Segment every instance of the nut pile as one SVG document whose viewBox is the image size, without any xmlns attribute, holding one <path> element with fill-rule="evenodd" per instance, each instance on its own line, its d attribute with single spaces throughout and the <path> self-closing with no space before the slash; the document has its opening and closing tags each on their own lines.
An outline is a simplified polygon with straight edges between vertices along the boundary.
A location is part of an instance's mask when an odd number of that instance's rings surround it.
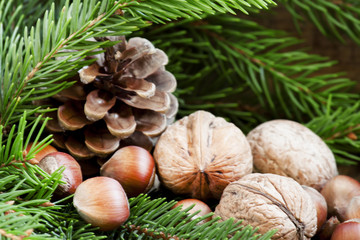
<svg viewBox="0 0 360 240">
<path fill-rule="evenodd" d="M 99 176 L 91 177 L 82 182 L 80 166 L 72 156 L 66 153 L 54 152 L 54 149 L 47 149 L 50 153 L 41 153 L 33 161 L 50 174 L 62 165 L 66 167 L 63 179 L 67 184 L 59 186 L 59 194 L 71 194 L 75 192 L 74 205 L 83 219 L 105 231 L 115 229 L 125 222 L 129 215 L 128 198 L 147 192 L 156 187 L 154 183 L 158 178 L 162 187 L 168 189 L 185 200 L 178 203 L 184 209 L 195 203 L 194 211 L 201 210 L 198 215 L 202 216 L 212 212 L 223 220 L 233 218 L 259 228 L 259 234 L 274 229 L 278 230 L 273 238 L 289 240 L 318 239 L 322 240 L 357 239 L 360 234 L 360 182 L 348 176 L 339 175 L 333 154 L 324 142 L 313 132 L 299 123 L 287 120 L 275 120 L 263 123 L 249 132 L 247 136 L 235 125 L 204 111 L 198 111 L 171 124 L 158 139 L 153 152 L 137 146 L 124 146 L 103 162 Z M 216 201 L 217 205 L 212 210 L 207 204 L 208 200 Z M 102 199 L 106 197 L 108 206 L 104 212 Z"/>
</svg>

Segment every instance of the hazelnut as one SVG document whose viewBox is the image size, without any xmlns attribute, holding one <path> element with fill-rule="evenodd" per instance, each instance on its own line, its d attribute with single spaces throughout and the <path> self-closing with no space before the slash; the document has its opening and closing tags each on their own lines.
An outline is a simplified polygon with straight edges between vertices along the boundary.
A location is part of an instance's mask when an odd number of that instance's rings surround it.
<svg viewBox="0 0 360 240">
<path fill-rule="evenodd" d="M 76 189 L 82 181 L 83 179 L 80 165 L 78 163 L 72 156 L 66 153 L 62 152 L 53 152 L 48 154 L 43 158 L 41 160 L 38 164 L 39 167 L 49 174 L 53 173 L 58 169 L 64 165 L 65 169 L 62 173 L 62 179 L 65 183 L 58 186 L 57 192 L 61 195 L 65 194 L 66 195 L 74 193 Z"/>
<path fill-rule="evenodd" d="M 345 220 L 351 220 L 349 219 L 359 218 L 360 220 L 360 196 L 354 196 L 350 201 L 345 214 Z"/>
<path fill-rule="evenodd" d="M 315 205 L 317 213 L 317 233 L 320 230 L 322 225 L 326 222 L 327 218 L 327 204 L 325 199 L 322 194 L 315 189 L 311 187 L 303 185 L 303 189 L 307 192 L 313 201 Z"/>
<path fill-rule="evenodd" d="M 57 152 L 57 149 L 50 145 L 46 145 L 48 146 L 41 146 L 40 148 L 41 150 L 36 153 L 32 159 L 29 159 L 29 162 L 32 164 L 38 164 L 42 158 L 43 158 L 48 154 L 53 152 Z M 28 145 L 23 153 L 24 156 L 26 156 L 30 151 L 33 146 L 33 144 L 32 142 L 28 144 Z"/>
<path fill-rule="evenodd" d="M 328 215 L 336 215 L 341 222 L 347 219 L 346 215 L 347 210 L 353 197 L 360 196 L 360 182 L 348 176 L 344 175 L 338 175 L 333 178 L 329 181 L 326 184 L 321 191 L 321 194 L 325 197 L 328 207 Z"/>
<path fill-rule="evenodd" d="M 317 226 L 317 215 L 315 206 L 311 198 L 297 182 L 288 177 L 272 174 L 267 174 L 253 173 L 245 176 L 239 180 L 231 183 L 226 187 L 221 198 L 220 203 L 216 207 L 214 217 L 219 216 L 224 220 L 232 218 L 236 221 L 243 220 L 242 224 L 255 226 L 259 227 L 259 233 L 263 234 L 272 229 L 278 229 L 272 239 L 293 240 L 298 240 L 309 239 L 315 235 Z"/>
<path fill-rule="evenodd" d="M 331 237 L 335 229 L 340 223 L 340 222 L 336 216 L 331 216 L 319 230 L 318 228 L 317 234 L 315 239 L 322 240 L 329 240 Z"/>
<path fill-rule="evenodd" d="M 246 135 L 252 149 L 254 165 L 255 170 L 262 173 L 272 173 L 290 177 L 296 180 L 302 185 L 306 185 L 314 188 L 320 191 L 327 181 L 338 174 L 337 168 L 334 156 L 329 148 L 322 139 L 309 129 L 299 123 L 288 120 L 273 120 L 264 123 L 258 126 Z"/>
<path fill-rule="evenodd" d="M 360 235 L 360 219 L 356 218 L 358 219 L 351 219 L 344 222 L 336 226 L 336 227 L 331 237 L 331 240 L 358 240 Z"/>
<path fill-rule="evenodd" d="M 100 172 L 101 175 L 113 178 L 117 180 L 121 184 L 129 198 L 138 196 L 139 194 L 148 192 L 154 184 L 155 174 L 155 163 L 152 156 L 146 149 L 136 146 L 128 146 L 120 149 L 116 151 L 108 161 L 101 167 Z"/>
<path fill-rule="evenodd" d="M 202 111 L 198 111 L 177 121 L 168 127 L 159 139 L 155 147 L 154 156 L 157 166 L 159 177 L 164 186 L 170 189 L 177 194 L 184 194 L 189 195 L 193 198 L 205 200 L 211 198 L 219 199 L 224 188 L 231 182 L 239 179 L 252 171 L 252 157 L 250 147 L 242 131 L 233 124 L 228 122 L 224 118 L 216 117 L 208 112 Z"/>
<path fill-rule="evenodd" d="M 189 208 L 189 207 L 193 207 L 187 212 L 190 214 L 196 214 L 190 219 L 193 220 L 197 218 L 202 217 L 209 214 L 210 213 L 212 213 L 212 211 L 208 205 L 204 202 L 197 199 L 184 199 L 179 201 L 171 208 L 175 208 L 181 206 L 181 210 L 185 210 Z M 199 224 L 202 224 L 207 222 L 211 220 L 212 218 L 211 216 L 199 222 Z"/>
<path fill-rule="evenodd" d="M 82 218 L 93 226 L 98 227 L 103 231 L 110 231 L 120 226 L 127 220 L 130 215 L 130 209 L 128 199 L 120 183 L 114 179 L 106 177 L 93 177 L 95 178 L 90 178 L 81 183 L 74 194 L 73 203 L 74 206 Z"/>
</svg>

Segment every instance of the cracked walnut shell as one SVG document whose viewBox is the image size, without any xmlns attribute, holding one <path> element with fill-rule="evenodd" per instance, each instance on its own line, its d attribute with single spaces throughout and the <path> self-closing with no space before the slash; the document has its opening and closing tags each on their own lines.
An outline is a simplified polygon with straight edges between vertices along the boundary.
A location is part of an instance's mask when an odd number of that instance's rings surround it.
<svg viewBox="0 0 360 240">
<path fill-rule="evenodd" d="M 327 181 L 338 174 L 334 155 L 323 140 L 308 128 L 296 122 L 288 120 L 271 120 L 260 125 L 248 133 L 247 138 L 252 150 L 255 170 L 262 173 L 272 173 L 290 177 L 294 179 L 302 185 L 306 185 L 314 188 L 320 191 Z"/>
<path fill-rule="evenodd" d="M 301 186 L 299 183 L 288 177 L 272 174 L 267 174 L 253 173 L 245 176 L 239 180 L 231 183 L 226 187 L 221 198 L 220 202 L 216 208 L 214 217 L 219 216 L 224 220 L 232 218 L 236 221 L 243 220 L 242 224 L 259 227 L 259 233 L 264 234 L 268 231 L 274 229 L 278 230 L 275 234 L 272 239 L 293 240 L 302 240 L 309 239 L 315 235 L 317 227 L 317 217 L 315 205 L 310 197 Z"/>
<path fill-rule="evenodd" d="M 212 198 L 219 199 L 224 189 L 230 182 L 238 180 L 243 176 L 252 172 L 252 157 L 250 147 L 242 131 L 233 124 L 228 122 L 224 118 L 216 117 L 208 112 L 202 111 L 198 111 L 182 119 L 169 126 L 159 139 L 155 147 L 154 156 L 157 166 L 159 176 L 164 186 L 170 189 L 177 194 L 191 195 L 191 197 L 204 200 Z"/>
</svg>

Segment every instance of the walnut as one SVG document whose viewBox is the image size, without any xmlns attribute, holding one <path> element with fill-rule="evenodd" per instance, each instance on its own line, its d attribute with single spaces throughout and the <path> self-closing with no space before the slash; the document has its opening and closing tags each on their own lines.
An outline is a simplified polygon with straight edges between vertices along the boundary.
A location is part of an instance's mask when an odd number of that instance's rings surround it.
<svg viewBox="0 0 360 240">
<path fill-rule="evenodd" d="M 317 217 L 315 205 L 310 197 L 298 183 L 291 178 L 273 174 L 268 174 L 254 173 L 245 176 L 239 180 L 231 183 L 226 187 L 219 203 L 215 210 L 215 216 L 219 216 L 224 220 L 232 217 L 236 221 L 243 220 L 242 224 L 259 227 L 259 233 L 263 234 L 272 229 L 279 229 L 272 239 L 293 240 L 300 240 L 309 239 L 315 235 L 317 226 Z"/>
<path fill-rule="evenodd" d="M 333 154 L 329 148 L 322 139 L 306 127 L 296 122 L 288 120 L 273 120 L 264 123 L 258 126 L 246 135 L 252 149 L 254 164 L 254 169 L 259 172 L 266 173 L 272 173 L 290 177 L 296 180 L 302 185 L 307 185 L 319 190 L 323 187 L 328 180 L 338 174 L 335 159 Z"/>
<path fill-rule="evenodd" d="M 233 124 L 226 121 L 223 118 L 217 117 L 208 112 L 202 111 L 198 111 L 186 117 L 185 117 L 171 125 L 167 129 L 160 137 L 155 147 L 154 156 L 157 166 L 159 177 L 165 187 L 171 189 L 174 193 L 179 194 L 191 195 L 192 198 L 196 198 L 204 200 L 211 198 L 219 199 L 224 188 L 231 182 L 239 179 L 243 176 L 252 172 L 252 157 L 250 147 L 243 132 Z"/>
</svg>

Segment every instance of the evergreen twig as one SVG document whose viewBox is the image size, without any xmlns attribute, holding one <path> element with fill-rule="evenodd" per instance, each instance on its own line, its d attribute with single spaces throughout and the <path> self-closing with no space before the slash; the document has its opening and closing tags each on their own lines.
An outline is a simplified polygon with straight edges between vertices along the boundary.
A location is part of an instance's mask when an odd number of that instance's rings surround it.
<svg viewBox="0 0 360 240">
<path fill-rule="evenodd" d="M 327 144 L 333 151 L 337 159 L 338 163 L 354 164 L 360 162 L 360 156 L 359 152 L 360 146 L 360 140 L 358 136 L 360 136 L 360 101 L 352 106 L 351 107 L 343 108 L 342 107 L 334 109 L 331 108 L 332 102 L 331 96 L 328 101 L 328 107 L 325 114 L 315 118 L 306 124 L 307 126 L 324 139 Z"/>
<path fill-rule="evenodd" d="M 334 36 L 343 43 L 345 42 L 344 36 L 348 37 L 358 44 L 360 44 L 360 26 L 359 13 L 360 15 L 359 7 L 360 5 L 358 1 L 350 0 L 333 1 L 323 0 L 280 0 L 281 3 L 284 4 L 288 11 L 292 14 L 295 26 L 301 32 L 300 22 L 307 18 L 313 23 L 322 34 Z"/>
<path fill-rule="evenodd" d="M 232 218 L 221 222 L 219 217 L 214 217 L 208 222 L 201 224 L 197 224 L 213 215 L 212 213 L 196 218 L 193 217 L 199 212 L 188 213 L 195 205 L 191 206 L 181 211 L 181 207 L 173 208 L 176 203 L 174 200 L 167 202 L 165 198 L 151 199 L 146 195 L 139 195 L 138 197 L 129 199 L 131 211 L 130 209 L 131 214 L 129 218 L 120 229 L 109 235 L 109 239 L 162 239 L 166 240 L 171 239 L 179 240 L 186 239 L 212 239 L 217 240 L 230 239 L 234 240 L 237 239 L 260 240 L 270 239 L 275 234 L 276 230 L 273 230 L 263 235 L 256 234 L 258 229 L 241 225 L 241 222 L 234 222 Z"/>
<path fill-rule="evenodd" d="M 97 50 L 109 42 L 90 42 L 86 40 L 93 37 L 117 35 L 126 35 L 150 24 L 146 20 L 156 22 L 162 22 L 183 17 L 193 17 L 205 12 L 211 14 L 218 12 L 230 12 L 234 13 L 232 9 L 239 9 L 243 11 L 242 6 L 264 8 L 269 4 L 274 4 L 273 0 L 257 0 L 248 2 L 242 1 L 230 1 L 225 4 L 204 0 L 192 2 L 173 0 L 165 4 L 161 1 L 157 0 L 142 2 L 128 0 L 117 2 L 113 0 L 100 2 L 92 1 L 81 2 L 77 0 L 70 5 L 68 0 L 56 20 L 54 4 L 49 12 L 45 12 L 43 20 L 38 20 L 36 26 L 29 31 L 25 28 L 24 35 L 22 39 L 16 29 L 10 36 L 0 35 L 0 48 L 1 85 L 4 87 L 0 90 L 1 110 L 0 124 L 9 125 L 19 120 L 19 112 L 29 106 L 32 101 L 46 98 L 55 94 L 72 84 L 63 80 L 72 76 L 83 66 L 88 65 L 90 61 L 82 61 L 86 56 L 95 54 Z M 122 17 L 121 12 L 125 13 L 126 18 Z M 4 27 L 0 22 L 0 31 Z M 39 109 L 35 109 L 33 113 L 41 111 Z M 10 57 L 7 52 L 13 53 Z M 1 62 L 7 62 L 8 64 L 1 64 Z M 11 102 L 10 99 L 17 99 Z"/>
<path fill-rule="evenodd" d="M 329 93 L 333 96 L 333 108 L 355 103 L 358 99 L 358 95 L 347 92 L 356 82 L 342 77 L 340 73 L 328 74 L 317 74 L 320 70 L 333 66 L 334 62 L 320 56 L 307 53 L 301 50 L 285 51 L 288 47 L 295 46 L 299 43 L 298 39 L 287 36 L 282 32 L 263 28 L 254 22 L 231 16 L 219 15 L 195 22 L 185 21 L 168 26 L 161 26 L 144 34 L 162 48 L 166 49 L 173 61 L 169 69 L 176 74 L 179 84 L 178 96 L 182 99 L 181 105 L 185 115 L 196 109 L 204 109 L 211 110 L 218 115 L 227 116 L 231 120 L 246 130 L 244 122 L 250 122 L 258 124 L 259 120 L 283 117 L 303 122 L 323 114 Z M 188 63 L 192 63 L 189 68 Z"/>
</svg>

